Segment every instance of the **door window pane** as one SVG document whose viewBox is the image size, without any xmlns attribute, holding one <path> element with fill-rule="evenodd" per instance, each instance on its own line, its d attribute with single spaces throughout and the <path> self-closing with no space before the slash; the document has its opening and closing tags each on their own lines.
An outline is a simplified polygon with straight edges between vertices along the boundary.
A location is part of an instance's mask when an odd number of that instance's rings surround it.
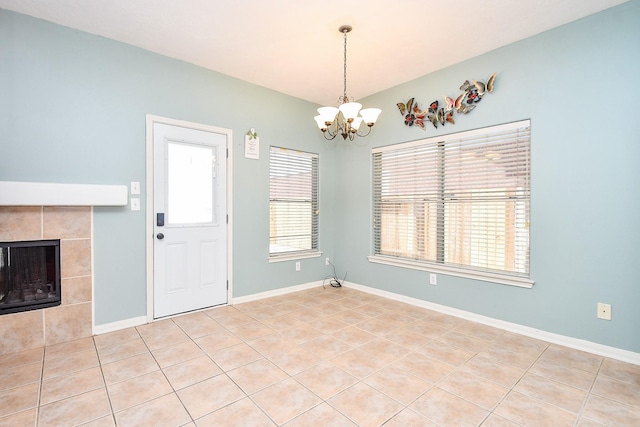
<svg viewBox="0 0 640 427">
<path fill-rule="evenodd" d="M 216 162 L 216 154 L 215 147 L 210 147 L 174 142 L 168 142 L 167 149 L 167 208 L 168 224 L 172 225 L 187 224 L 209 224 L 217 222 L 214 208 L 215 198 Z"/>
</svg>

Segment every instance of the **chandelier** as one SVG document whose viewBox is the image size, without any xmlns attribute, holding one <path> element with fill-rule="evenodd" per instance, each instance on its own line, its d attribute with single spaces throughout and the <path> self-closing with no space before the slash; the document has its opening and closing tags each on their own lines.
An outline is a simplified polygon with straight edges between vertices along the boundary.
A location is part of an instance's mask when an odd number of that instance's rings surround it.
<svg viewBox="0 0 640 427">
<path fill-rule="evenodd" d="M 344 41 L 344 86 L 343 95 L 338 99 L 339 107 L 324 107 L 318 108 L 319 115 L 314 117 L 320 130 L 326 139 L 331 140 L 340 135 L 345 139 L 354 140 L 355 136 L 363 137 L 369 134 L 379 115 L 382 111 L 377 108 L 371 108 L 361 109 L 363 106 L 347 96 L 347 33 L 351 31 L 352 27 L 348 25 L 343 25 L 338 30 L 343 33 Z M 365 132 L 359 130 L 363 121 L 367 127 Z"/>
</svg>

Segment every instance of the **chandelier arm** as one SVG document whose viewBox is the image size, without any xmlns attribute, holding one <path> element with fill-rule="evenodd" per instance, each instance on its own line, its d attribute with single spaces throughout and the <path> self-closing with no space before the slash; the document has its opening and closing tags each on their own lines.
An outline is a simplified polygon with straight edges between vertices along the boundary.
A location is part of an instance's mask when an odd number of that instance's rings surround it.
<svg viewBox="0 0 640 427">
<path fill-rule="evenodd" d="M 356 132 L 356 135 L 360 137 L 365 137 L 370 133 L 373 126 L 371 126 L 367 125 L 367 132 L 365 133 L 360 133 L 360 130 L 362 127 Z"/>
</svg>

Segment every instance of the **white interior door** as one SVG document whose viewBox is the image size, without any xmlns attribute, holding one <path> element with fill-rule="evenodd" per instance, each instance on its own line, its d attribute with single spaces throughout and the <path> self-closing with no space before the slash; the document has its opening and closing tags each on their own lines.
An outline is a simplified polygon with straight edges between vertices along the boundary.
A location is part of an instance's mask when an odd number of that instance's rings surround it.
<svg viewBox="0 0 640 427">
<path fill-rule="evenodd" d="M 226 161 L 227 135 L 160 123 L 153 123 L 154 169 L 154 213 L 153 300 L 154 318 L 162 317 L 226 303 L 227 299 L 227 260 Z"/>
</svg>

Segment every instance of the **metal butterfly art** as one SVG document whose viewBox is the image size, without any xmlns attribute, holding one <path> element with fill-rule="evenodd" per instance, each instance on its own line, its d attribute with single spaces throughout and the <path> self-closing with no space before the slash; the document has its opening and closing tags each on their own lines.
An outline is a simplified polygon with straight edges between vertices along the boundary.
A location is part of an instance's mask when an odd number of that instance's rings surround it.
<svg viewBox="0 0 640 427">
<path fill-rule="evenodd" d="M 424 119 L 426 112 L 421 111 L 418 106 L 417 102 L 414 103 L 414 98 L 410 98 L 406 103 L 397 103 L 400 112 L 404 117 L 405 125 L 410 126 L 416 125 L 424 130 Z"/>
<path fill-rule="evenodd" d="M 454 113 L 463 114 L 467 114 L 474 109 L 486 93 L 493 93 L 497 73 L 493 73 L 486 82 L 474 80 L 466 80 L 459 88 L 462 93 L 455 98 L 444 96 L 444 106 L 440 108 L 438 100 L 431 102 L 427 111 L 421 111 L 415 98 L 411 98 L 405 103 L 401 102 L 396 104 L 405 120 L 405 125 L 410 126 L 416 125 L 425 130 L 424 119 L 425 115 L 436 129 L 438 125 L 443 126 L 447 123 L 451 124 L 455 124 Z"/>
</svg>

